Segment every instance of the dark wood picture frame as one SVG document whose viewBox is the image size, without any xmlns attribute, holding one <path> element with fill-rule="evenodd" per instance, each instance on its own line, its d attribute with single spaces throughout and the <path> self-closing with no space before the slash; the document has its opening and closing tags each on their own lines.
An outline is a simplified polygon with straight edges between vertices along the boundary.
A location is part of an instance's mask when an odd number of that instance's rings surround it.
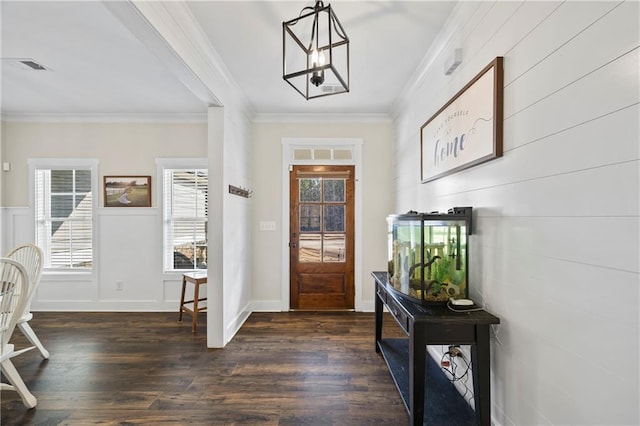
<svg viewBox="0 0 640 426">
<path fill-rule="evenodd" d="M 503 102 L 504 82 L 503 57 L 496 57 L 423 125 L 420 129 L 421 171 L 421 182 L 426 183 L 502 156 L 503 152 Z"/>
<path fill-rule="evenodd" d="M 103 192 L 104 198 L 104 207 L 151 207 L 151 176 L 137 175 L 122 175 L 120 176 L 104 176 Z"/>
</svg>

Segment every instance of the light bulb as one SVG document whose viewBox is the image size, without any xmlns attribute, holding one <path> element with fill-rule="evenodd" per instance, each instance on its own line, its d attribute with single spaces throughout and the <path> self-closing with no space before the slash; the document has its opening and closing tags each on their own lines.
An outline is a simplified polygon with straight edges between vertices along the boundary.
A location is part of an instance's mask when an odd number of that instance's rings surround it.
<svg viewBox="0 0 640 426">
<path fill-rule="evenodd" d="M 325 65 L 325 57 L 323 52 L 321 50 L 320 52 L 316 49 L 314 49 L 311 54 L 311 63 L 313 67 Z"/>
<path fill-rule="evenodd" d="M 325 63 L 325 59 L 324 54 L 320 51 L 319 53 L 317 49 L 314 49 L 311 54 L 311 66 L 314 68 L 319 66 L 323 66 Z M 319 71 L 314 71 L 311 77 L 309 81 L 317 87 L 324 82 L 324 69 Z"/>
</svg>

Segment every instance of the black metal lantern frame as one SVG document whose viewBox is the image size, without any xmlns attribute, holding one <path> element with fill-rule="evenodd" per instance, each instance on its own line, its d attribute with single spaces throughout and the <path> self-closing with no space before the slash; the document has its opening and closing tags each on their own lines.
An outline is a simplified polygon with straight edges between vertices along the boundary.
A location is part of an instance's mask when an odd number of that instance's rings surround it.
<svg viewBox="0 0 640 426">
<path fill-rule="evenodd" d="M 323 2 L 318 0 L 313 7 L 306 7 L 300 12 L 300 16 L 291 20 L 283 22 L 283 78 L 307 100 L 314 98 L 349 92 L 349 40 L 342 26 L 330 5 L 324 6 Z"/>
</svg>

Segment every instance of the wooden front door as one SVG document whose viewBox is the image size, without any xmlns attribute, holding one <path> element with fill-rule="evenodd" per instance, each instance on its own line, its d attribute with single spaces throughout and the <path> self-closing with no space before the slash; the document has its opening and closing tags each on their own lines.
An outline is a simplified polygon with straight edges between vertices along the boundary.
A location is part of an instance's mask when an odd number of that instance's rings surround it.
<svg viewBox="0 0 640 426">
<path fill-rule="evenodd" d="M 354 166 L 305 166 L 294 166 L 290 174 L 290 309 L 320 310 L 325 309 L 354 309 L 354 210 L 355 170 Z"/>
</svg>

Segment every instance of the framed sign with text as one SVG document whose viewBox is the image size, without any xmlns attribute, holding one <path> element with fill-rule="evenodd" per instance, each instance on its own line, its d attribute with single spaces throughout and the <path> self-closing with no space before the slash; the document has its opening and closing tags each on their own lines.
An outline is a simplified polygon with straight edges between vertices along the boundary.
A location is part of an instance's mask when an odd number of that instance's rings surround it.
<svg viewBox="0 0 640 426">
<path fill-rule="evenodd" d="M 425 183 L 493 159 L 502 156 L 503 112 L 503 57 L 497 57 L 478 74 L 421 127 L 421 182 Z"/>
</svg>

